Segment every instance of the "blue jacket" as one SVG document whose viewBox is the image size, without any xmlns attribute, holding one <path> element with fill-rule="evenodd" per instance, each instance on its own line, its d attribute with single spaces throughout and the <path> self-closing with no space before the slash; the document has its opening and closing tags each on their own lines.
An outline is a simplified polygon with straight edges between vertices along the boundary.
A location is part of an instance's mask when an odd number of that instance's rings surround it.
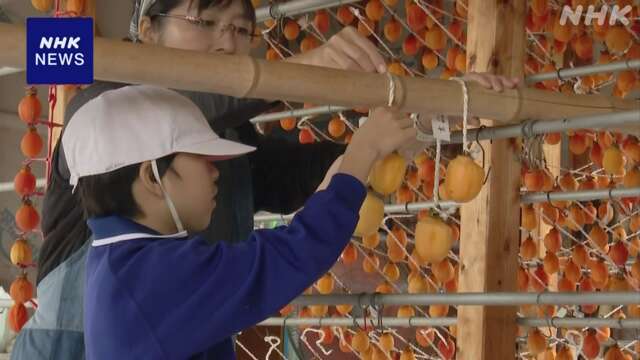
<svg viewBox="0 0 640 360">
<path fill-rule="evenodd" d="M 252 233 L 247 241 L 236 244 L 218 243 L 211 246 L 203 236 L 177 238 L 173 235 L 161 235 L 139 224 L 121 217 L 92 218 L 88 222 L 94 237 L 87 261 L 84 306 L 86 355 L 88 359 L 178 359 L 197 358 L 200 353 L 215 346 L 219 359 L 231 359 L 235 357 L 230 336 L 272 315 L 300 294 L 332 266 L 348 243 L 357 222 L 359 209 L 366 195 L 366 188 L 354 177 L 344 174 L 336 174 L 327 189 L 313 195 L 288 226 L 270 230 L 259 230 Z"/>
</svg>

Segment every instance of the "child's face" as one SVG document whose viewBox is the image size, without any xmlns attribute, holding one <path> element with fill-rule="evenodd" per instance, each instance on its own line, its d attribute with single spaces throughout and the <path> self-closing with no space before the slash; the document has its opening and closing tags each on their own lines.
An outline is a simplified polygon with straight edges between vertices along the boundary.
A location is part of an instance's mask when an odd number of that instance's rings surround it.
<svg viewBox="0 0 640 360">
<path fill-rule="evenodd" d="M 218 190 L 216 184 L 219 173 L 213 162 L 200 155 L 178 153 L 171 165 L 172 171 L 167 171 L 163 177 L 163 183 L 174 204 L 185 229 L 191 232 L 201 232 L 207 228 L 216 205 L 215 198 Z"/>
</svg>

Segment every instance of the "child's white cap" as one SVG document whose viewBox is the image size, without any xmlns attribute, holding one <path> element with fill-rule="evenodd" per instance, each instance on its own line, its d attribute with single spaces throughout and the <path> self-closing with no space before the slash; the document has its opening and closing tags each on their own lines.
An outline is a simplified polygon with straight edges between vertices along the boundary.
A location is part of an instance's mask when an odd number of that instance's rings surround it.
<svg viewBox="0 0 640 360">
<path fill-rule="evenodd" d="M 134 164 L 157 159 L 178 152 L 203 155 L 216 160 L 223 160 L 254 151 L 253 147 L 222 139 L 213 131 L 199 108 L 187 98 L 174 91 L 158 87 L 145 85 L 132 85 L 105 92 L 80 107 L 70 120 L 62 136 L 62 146 L 70 172 L 70 184 L 75 187 L 81 177 L 106 173 Z"/>
</svg>

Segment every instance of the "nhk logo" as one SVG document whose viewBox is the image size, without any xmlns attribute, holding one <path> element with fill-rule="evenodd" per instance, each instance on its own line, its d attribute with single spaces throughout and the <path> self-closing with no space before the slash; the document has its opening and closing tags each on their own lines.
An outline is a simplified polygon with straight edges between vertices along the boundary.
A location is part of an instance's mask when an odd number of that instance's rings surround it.
<svg viewBox="0 0 640 360">
<path fill-rule="evenodd" d="M 598 19 L 598 25 L 604 25 L 608 13 L 610 8 L 606 5 L 603 5 L 597 12 L 594 5 L 588 6 L 584 21 L 585 25 L 591 25 L 594 19 Z M 570 5 L 564 5 L 559 22 L 561 25 L 565 25 L 568 19 L 570 19 L 573 25 L 579 25 L 584 9 L 582 5 L 578 5 L 574 11 Z M 630 22 L 625 16 L 633 10 L 630 4 L 621 9 L 618 5 L 614 5 L 611 9 L 609 24 L 613 25 L 619 20 L 623 25 L 628 26 Z"/>
<path fill-rule="evenodd" d="M 84 54 L 80 52 L 74 53 L 68 53 L 46 52 L 42 51 L 45 49 L 80 49 L 79 45 L 80 37 L 42 37 L 39 47 L 40 52 L 35 54 L 36 56 L 35 62 L 37 66 L 56 66 L 54 65 L 68 66 L 72 66 L 72 59 L 74 65 L 79 66 L 84 65 Z"/>
<path fill-rule="evenodd" d="M 32 84 L 89 84 L 93 82 L 93 18 L 27 18 L 27 83 Z"/>
</svg>

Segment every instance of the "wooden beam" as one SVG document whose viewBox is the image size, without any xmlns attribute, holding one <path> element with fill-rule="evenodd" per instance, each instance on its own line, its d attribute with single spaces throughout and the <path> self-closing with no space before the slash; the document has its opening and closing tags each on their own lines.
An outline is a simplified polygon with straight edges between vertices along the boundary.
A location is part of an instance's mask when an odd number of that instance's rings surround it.
<svg viewBox="0 0 640 360">
<path fill-rule="evenodd" d="M 142 83 L 177 89 L 211 92 L 233 96 L 262 98 L 336 105 L 374 107 L 387 105 L 389 98 L 389 80 L 386 75 L 340 70 L 276 61 L 257 60 L 247 56 L 219 55 L 97 38 L 95 42 L 94 71 L 96 79 L 132 83 Z M 606 96 L 561 94 L 535 89 L 507 90 L 502 93 L 497 93 L 476 84 L 469 84 L 471 98 L 470 110 L 473 115 L 492 119 L 501 123 L 513 123 L 528 119 L 542 120 L 593 114 L 607 114 L 613 111 L 637 109 L 638 101 L 624 100 Z M 461 115 L 462 90 L 457 83 L 449 80 L 400 77 L 395 80 L 396 88 L 394 105 L 406 112 L 431 113 L 449 115 Z M 25 67 L 25 32 L 21 26 L 0 24 L 0 66 Z M 635 129 L 640 132 L 640 125 L 635 125 Z"/>
<path fill-rule="evenodd" d="M 519 203 L 520 165 L 508 140 L 498 140 L 492 142 L 482 141 L 487 163 L 485 168 L 492 167 L 486 184 L 477 198 L 461 207 L 461 237 L 460 252 L 461 266 L 459 292 L 516 291 L 517 258 L 519 241 L 520 208 Z M 526 41 L 525 30 L 526 0 L 503 1 L 499 0 L 470 0 L 468 6 L 467 50 L 469 71 L 488 72 L 502 75 L 523 77 Z M 516 306 L 495 307 L 473 306 L 459 306 L 458 311 L 458 359 L 472 360 L 493 359 L 514 359 L 516 350 Z M 492 126 L 495 122 L 482 119 L 483 124 Z M 481 162 L 481 154 L 475 158 Z"/>
</svg>

